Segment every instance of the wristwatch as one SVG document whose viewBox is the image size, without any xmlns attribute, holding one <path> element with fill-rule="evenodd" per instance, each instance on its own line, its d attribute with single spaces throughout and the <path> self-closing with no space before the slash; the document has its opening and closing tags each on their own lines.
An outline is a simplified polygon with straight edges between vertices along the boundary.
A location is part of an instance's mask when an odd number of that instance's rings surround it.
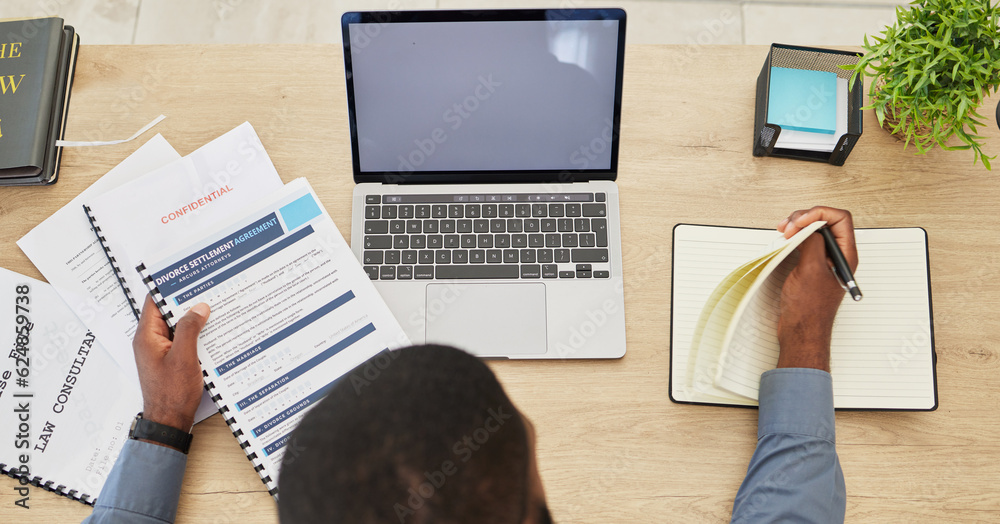
<svg viewBox="0 0 1000 524">
<path fill-rule="evenodd" d="M 190 445 L 192 438 L 192 434 L 180 429 L 165 425 L 143 418 L 143 413 L 139 412 L 133 420 L 128 436 L 130 439 L 141 440 L 147 440 L 162 444 L 180 451 L 185 454 L 188 454 Z"/>
</svg>

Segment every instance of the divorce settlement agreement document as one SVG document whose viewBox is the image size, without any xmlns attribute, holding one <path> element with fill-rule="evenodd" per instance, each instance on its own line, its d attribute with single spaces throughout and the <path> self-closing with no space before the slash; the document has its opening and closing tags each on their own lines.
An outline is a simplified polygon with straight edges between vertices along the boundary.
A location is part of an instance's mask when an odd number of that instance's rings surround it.
<svg viewBox="0 0 1000 524">
<path fill-rule="evenodd" d="M 272 495 L 277 493 L 277 472 L 289 435 L 307 409 L 321 398 L 334 381 L 376 353 L 408 344 L 407 338 L 305 179 L 297 179 L 241 216 L 240 220 L 198 241 L 145 261 L 138 267 L 171 326 L 195 304 L 205 301 L 211 308 L 211 315 L 199 338 L 198 353 L 205 376 L 206 385 L 237 438 L 245 442 L 244 448 Z"/>
<path fill-rule="evenodd" d="M 200 236 L 226 222 L 233 213 L 282 187 L 283 183 L 250 123 L 244 123 L 183 158 L 85 202 L 94 225 L 99 228 L 106 247 L 115 260 L 134 302 L 136 321 L 147 290 L 134 270 L 138 260 L 153 253 Z"/>
<path fill-rule="evenodd" d="M 141 308 L 147 290 L 135 273 L 133 260 L 184 239 L 199 236 L 239 209 L 282 186 L 280 178 L 250 124 L 245 123 L 182 158 L 159 136 L 150 141 L 73 201 L 19 240 L 18 245 L 101 341 L 124 371 L 138 383 L 131 342 L 137 326 L 137 316 L 88 220 L 84 205 L 90 208 L 136 302 L 135 307 Z M 215 412 L 206 395 L 196 419 L 200 420 Z"/>
<path fill-rule="evenodd" d="M 5 314 L 0 315 L 0 342 L 4 351 L 0 357 L 0 426 L 6 433 L 0 441 L 0 469 L 14 476 L 26 475 L 45 488 L 90 504 L 99 493 L 126 440 L 132 418 L 143 408 L 140 392 L 114 363 L 96 338 L 81 322 L 49 284 L 0 268 L 0 300 Z M 15 437 L 16 430 L 27 419 L 31 430 Z"/>
</svg>

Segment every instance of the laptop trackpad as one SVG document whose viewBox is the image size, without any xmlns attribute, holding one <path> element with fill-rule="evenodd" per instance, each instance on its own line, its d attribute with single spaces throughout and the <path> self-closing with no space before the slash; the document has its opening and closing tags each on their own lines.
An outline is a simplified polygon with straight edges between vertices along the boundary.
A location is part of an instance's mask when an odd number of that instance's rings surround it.
<svg viewBox="0 0 1000 524">
<path fill-rule="evenodd" d="M 425 322 L 427 343 L 436 343 L 452 345 L 480 356 L 505 356 L 542 354 L 546 352 L 546 320 L 545 287 L 543 283 L 519 284 L 455 284 L 429 284 L 426 289 L 426 305 Z"/>
</svg>

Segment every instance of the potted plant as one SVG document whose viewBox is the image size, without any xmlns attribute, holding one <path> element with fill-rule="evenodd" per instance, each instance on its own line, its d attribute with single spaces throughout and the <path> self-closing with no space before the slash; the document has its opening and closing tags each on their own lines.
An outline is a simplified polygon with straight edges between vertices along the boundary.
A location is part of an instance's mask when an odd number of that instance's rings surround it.
<svg viewBox="0 0 1000 524">
<path fill-rule="evenodd" d="M 1000 10 L 989 0 L 920 0 L 896 9 L 897 21 L 878 36 L 865 37 L 864 46 L 865 53 L 855 66 L 844 66 L 854 70 L 852 82 L 860 73 L 871 77 L 869 88 L 870 104 L 862 109 L 873 109 L 881 126 L 908 145 L 912 142 L 921 154 L 939 146 L 946 150 L 972 149 L 977 158 L 990 170 L 990 158 L 982 150 L 982 137 L 977 134 L 978 126 L 984 125 L 983 117 L 976 111 L 982 100 L 1000 85 Z M 958 140 L 948 143 L 955 136 Z"/>
</svg>

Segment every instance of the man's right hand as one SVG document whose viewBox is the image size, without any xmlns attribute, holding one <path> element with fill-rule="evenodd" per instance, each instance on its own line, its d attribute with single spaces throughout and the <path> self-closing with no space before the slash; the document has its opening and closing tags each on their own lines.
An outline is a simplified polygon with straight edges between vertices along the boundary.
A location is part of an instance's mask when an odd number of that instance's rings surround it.
<svg viewBox="0 0 1000 524">
<path fill-rule="evenodd" d="M 143 398 L 143 418 L 189 432 L 202 396 L 203 388 L 202 374 L 197 355 L 197 339 L 209 316 L 210 310 L 208 304 L 199 304 L 191 308 L 177 323 L 172 338 L 169 328 L 161 316 L 151 297 L 147 295 L 133 342 L 133 346 Z"/>
<path fill-rule="evenodd" d="M 799 261 L 784 283 L 781 295 L 778 335 L 780 350 L 777 367 L 806 367 L 829 371 L 829 356 L 833 322 L 845 292 L 831 270 L 822 235 L 813 234 L 799 245 Z M 851 214 L 845 210 L 819 206 L 810 209 L 795 211 L 776 227 L 787 239 L 814 221 L 825 219 L 853 273 L 859 265 Z"/>
</svg>

